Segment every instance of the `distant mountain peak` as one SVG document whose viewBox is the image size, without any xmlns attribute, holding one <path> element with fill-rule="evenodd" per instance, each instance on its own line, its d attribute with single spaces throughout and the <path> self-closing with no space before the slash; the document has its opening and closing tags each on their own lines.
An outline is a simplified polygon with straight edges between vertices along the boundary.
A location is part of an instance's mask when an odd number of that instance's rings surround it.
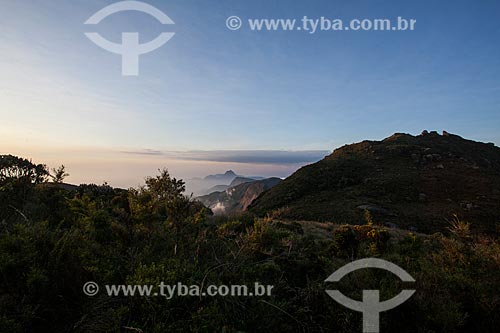
<svg viewBox="0 0 500 333">
<path fill-rule="evenodd" d="M 255 176 L 250 177 L 239 175 L 235 172 L 230 169 L 222 173 L 220 173 L 209 175 L 203 178 L 192 178 L 186 180 L 186 193 L 192 193 L 197 196 L 208 194 L 212 192 L 216 192 L 225 191 L 228 187 L 237 185 L 246 182 L 251 182 L 257 180 L 261 180 L 265 177 Z"/>
<path fill-rule="evenodd" d="M 204 178 L 205 179 L 229 179 L 229 183 L 233 179 L 238 176 L 235 172 L 231 170 L 227 170 L 224 174 L 219 174 L 209 175 Z"/>
</svg>

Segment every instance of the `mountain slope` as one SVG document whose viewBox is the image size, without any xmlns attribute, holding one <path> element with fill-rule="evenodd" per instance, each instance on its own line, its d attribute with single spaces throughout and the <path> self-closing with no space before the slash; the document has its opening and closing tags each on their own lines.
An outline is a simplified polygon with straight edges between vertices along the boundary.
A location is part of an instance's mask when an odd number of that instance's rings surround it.
<svg viewBox="0 0 500 333">
<path fill-rule="evenodd" d="M 491 231 L 500 220 L 500 149 L 494 145 L 471 141 L 445 132 L 441 136 L 436 132 L 424 132 L 417 136 L 398 133 L 381 141 L 366 141 L 342 147 L 320 161 L 302 168 L 272 189 L 264 193 L 251 204 L 249 210 L 260 215 L 281 208 L 282 217 L 289 218 L 350 223 L 362 222 L 364 210 L 370 210 L 376 221 L 403 227 L 413 227 L 422 231 L 443 230 L 455 213 L 473 223 L 473 227 Z"/>
<path fill-rule="evenodd" d="M 230 183 L 229 187 L 233 187 L 244 183 L 251 182 L 255 181 L 257 179 L 254 179 L 246 177 L 238 176 Z"/>
<path fill-rule="evenodd" d="M 212 210 L 215 214 L 232 214 L 246 210 L 249 205 L 263 192 L 277 185 L 282 180 L 279 178 L 269 178 L 255 181 L 250 180 L 229 188 L 223 192 L 216 192 L 203 196 L 198 197 L 197 199 Z"/>
<path fill-rule="evenodd" d="M 218 192 L 222 192 L 226 190 L 231 186 L 229 185 L 217 185 L 212 187 L 205 191 L 208 193 Z"/>
</svg>

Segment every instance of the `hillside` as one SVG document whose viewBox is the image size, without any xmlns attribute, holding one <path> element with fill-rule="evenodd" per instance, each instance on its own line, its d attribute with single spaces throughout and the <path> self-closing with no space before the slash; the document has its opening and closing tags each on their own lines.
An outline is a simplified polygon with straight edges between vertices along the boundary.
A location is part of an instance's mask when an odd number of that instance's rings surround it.
<svg viewBox="0 0 500 333">
<path fill-rule="evenodd" d="M 273 187 L 282 180 L 279 178 L 270 178 L 254 181 L 253 180 L 241 177 L 232 182 L 238 185 L 229 187 L 229 188 L 222 192 L 216 192 L 196 198 L 199 201 L 212 210 L 216 215 L 225 214 L 232 214 L 246 210 L 249 205 L 263 192 Z"/>
<path fill-rule="evenodd" d="M 397 133 L 381 141 L 366 141 L 341 147 L 319 162 L 303 167 L 272 189 L 264 193 L 251 204 L 249 210 L 260 215 L 279 209 L 280 217 L 343 223 L 362 223 L 364 211 L 369 210 L 377 222 L 404 228 L 412 228 L 425 232 L 444 230 L 454 213 L 471 222 L 473 228 L 492 232 L 500 220 L 500 149 L 492 144 L 470 141 L 443 131 L 443 136 L 437 133 L 424 131 L 420 136 Z"/>
</svg>

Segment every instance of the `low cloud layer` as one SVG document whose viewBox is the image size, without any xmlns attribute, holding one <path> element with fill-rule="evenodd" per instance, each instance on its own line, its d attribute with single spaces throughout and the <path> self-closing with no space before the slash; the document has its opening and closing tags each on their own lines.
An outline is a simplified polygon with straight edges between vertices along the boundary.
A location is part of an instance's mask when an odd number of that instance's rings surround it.
<svg viewBox="0 0 500 333">
<path fill-rule="evenodd" d="M 275 150 L 225 150 L 203 151 L 189 151 L 181 152 L 163 151 L 148 149 L 135 151 L 124 151 L 121 153 L 139 155 L 150 155 L 163 156 L 182 160 L 203 161 L 217 162 L 236 163 L 265 164 L 286 164 L 311 163 L 320 160 L 331 152 L 326 150 L 309 150 L 297 151 Z"/>
</svg>

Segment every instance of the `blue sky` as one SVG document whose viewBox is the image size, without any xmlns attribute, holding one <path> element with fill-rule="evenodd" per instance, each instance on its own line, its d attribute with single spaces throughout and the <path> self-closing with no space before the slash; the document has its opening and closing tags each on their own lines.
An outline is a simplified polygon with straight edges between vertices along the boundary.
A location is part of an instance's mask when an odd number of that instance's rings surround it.
<svg viewBox="0 0 500 333">
<path fill-rule="evenodd" d="M 101 173 L 88 166 L 94 163 L 110 166 L 118 164 L 129 171 L 114 182 L 122 186 L 135 182 L 139 174 L 169 164 L 181 176 L 194 176 L 210 163 L 209 171 L 238 166 L 252 174 L 285 176 L 304 163 L 304 152 L 315 159 L 338 146 L 366 139 L 381 139 L 395 132 L 419 133 L 424 129 L 446 130 L 471 139 L 500 143 L 500 5 L 497 1 L 383 1 L 379 0 L 349 1 L 224 1 L 145 1 L 166 13 L 176 25 L 163 26 L 147 14 L 135 12 L 116 13 L 91 28 L 82 24 L 95 12 L 114 1 L 33 1 L 5 1 L 0 12 L 0 115 L 3 125 L 0 134 L 1 151 L 27 155 L 53 163 L 57 161 L 70 165 L 70 172 L 86 176 L 72 176 L 74 182 L 116 177 L 114 173 Z M 245 20 L 253 18 L 318 18 L 322 16 L 333 19 L 374 18 L 394 19 L 399 16 L 417 19 L 416 31 L 326 31 L 313 34 L 296 31 L 256 32 L 244 27 L 236 32 L 225 27 L 226 17 L 236 15 Z M 100 49 L 82 34 L 92 30 L 117 43 L 123 31 L 138 31 L 144 43 L 164 31 L 175 32 L 175 36 L 160 49 L 140 57 L 140 76 L 121 77 L 121 56 Z M 171 154 L 148 157 L 147 164 L 143 154 L 126 154 L 143 150 L 174 151 L 250 150 L 256 153 L 256 161 L 223 160 L 219 165 L 214 157 L 199 167 L 187 168 L 185 162 L 173 161 Z M 265 164 L 257 151 L 282 150 L 298 152 L 297 163 L 275 161 Z"/>
</svg>

